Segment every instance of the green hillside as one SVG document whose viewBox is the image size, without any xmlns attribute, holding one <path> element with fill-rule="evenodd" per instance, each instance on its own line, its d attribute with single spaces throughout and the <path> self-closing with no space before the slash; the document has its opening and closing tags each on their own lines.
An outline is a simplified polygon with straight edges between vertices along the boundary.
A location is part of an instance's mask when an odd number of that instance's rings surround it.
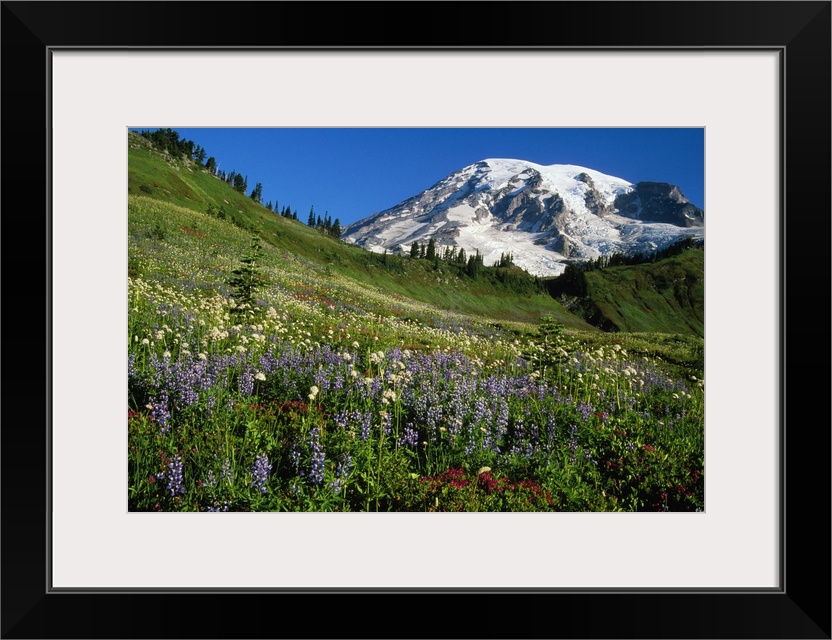
<svg viewBox="0 0 832 640">
<path fill-rule="evenodd" d="M 616 267 L 587 273 L 588 293 L 601 315 L 615 325 L 619 331 L 634 332 L 663 332 L 692 333 L 698 336 L 704 336 L 704 250 L 690 249 L 680 254 L 652 264 Z"/>
<path fill-rule="evenodd" d="M 568 284 L 550 282 L 550 290 L 569 310 L 581 315 L 591 324 L 607 331 L 677 333 L 704 337 L 704 252 L 701 247 L 682 249 L 678 254 L 641 264 L 608 267 L 577 272 Z"/>
<path fill-rule="evenodd" d="M 537 323 L 542 316 L 550 314 L 567 327 L 590 329 L 590 325 L 565 309 L 548 295 L 541 281 L 515 268 L 488 268 L 476 279 L 469 278 L 457 265 L 399 256 L 375 254 L 325 235 L 301 222 L 278 215 L 192 162 L 173 158 L 154 149 L 149 141 L 131 131 L 129 141 L 128 175 L 129 219 L 132 242 L 131 273 L 138 276 L 147 275 L 147 269 L 162 268 L 170 255 L 168 247 L 156 254 L 157 260 L 141 260 L 139 256 L 150 257 L 159 247 L 148 241 L 163 236 L 166 243 L 186 252 L 193 250 L 203 255 L 200 271 L 204 285 L 223 282 L 223 269 L 233 264 L 227 260 L 243 253 L 251 235 L 261 238 L 264 245 L 263 267 L 273 270 L 287 270 L 307 280 L 313 275 L 320 289 L 339 288 L 361 290 L 371 296 L 385 294 L 403 306 L 422 303 L 435 309 L 479 316 L 500 323 Z M 272 272 L 270 280 L 286 282 Z M 309 282 L 301 288 L 310 289 Z"/>
<path fill-rule="evenodd" d="M 401 306 L 426 305 L 433 311 L 445 311 L 474 316 L 501 325 L 534 325 L 548 313 L 569 329 L 704 335 L 704 251 L 690 248 L 679 255 L 643 264 L 603 268 L 582 273 L 580 291 L 557 292 L 551 279 L 535 278 L 516 268 L 484 268 L 472 279 L 460 265 L 394 255 L 376 254 L 329 237 L 299 221 L 279 215 L 188 159 L 175 159 L 153 147 L 148 139 L 131 132 L 129 136 L 128 188 L 132 248 L 131 273 L 140 275 L 138 254 L 149 256 L 154 252 L 146 240 L 162 234 L 168 244 L 197 250 L 230 258 L 242 256 L 252 234 L 262 239 L 264 246 L 263 267 L 297 273 L 303 281 L 313 275 L 319 289 L 345 288 L 379 298 L 380 310 L 392 299 Z M 221 286 L 234 262 L 223 261 L 203 272 L 205 286 Z M 163 268 L 168 249 L 142 264 Z M 287 283 L 274 273 L 264 273 L 273 282 Z M 199 230 L 210 227 L 210 238 Z"/>
</svg>

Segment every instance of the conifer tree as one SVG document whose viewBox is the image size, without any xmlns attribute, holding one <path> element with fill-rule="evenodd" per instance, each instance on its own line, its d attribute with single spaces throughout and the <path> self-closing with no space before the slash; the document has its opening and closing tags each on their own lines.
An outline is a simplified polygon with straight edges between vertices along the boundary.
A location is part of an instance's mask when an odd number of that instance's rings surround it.
<svg viewBox="0 0 832 640">
<path fill-rule="evenodd" d="M 250 196 L 255 202 L 260 203 L 262 196 L 262 183 L 258 182 L 252 192 Z"/>
<path fill-rule="evenodd" d="M 237 303 L 234 312 L 241 312 L 247 307 L 251 307 L 254 302 L 254 291 L 263 284 L 260 275 L 257 264 L 261 257 L 262 247 L 258 237 L 252 236 L 248 251 L 240 259 L 241 266 L 234 270 L 228 282 L 232 289 L 232 296 Z"/>
</svg>

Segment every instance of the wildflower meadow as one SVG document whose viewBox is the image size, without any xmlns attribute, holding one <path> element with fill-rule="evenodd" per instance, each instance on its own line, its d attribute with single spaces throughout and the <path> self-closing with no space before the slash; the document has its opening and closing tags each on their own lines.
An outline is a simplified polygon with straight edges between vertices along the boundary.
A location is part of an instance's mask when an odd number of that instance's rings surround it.
<svg viewBox="0 0 832 640">
<path fill-rule="evenodd" d="M 130 195 L 130 277 L 128 281 L 128 502 L 130 511 L 419 511 L 704 511 L 704 387 L 700 339 L 666 335 L 618 334 L 568 330 L 549 314 L 535 323 L 501 321 L 446 311 L 406 299 L 252 240 L 246 231 L 205 214 Z"/>
</svg>

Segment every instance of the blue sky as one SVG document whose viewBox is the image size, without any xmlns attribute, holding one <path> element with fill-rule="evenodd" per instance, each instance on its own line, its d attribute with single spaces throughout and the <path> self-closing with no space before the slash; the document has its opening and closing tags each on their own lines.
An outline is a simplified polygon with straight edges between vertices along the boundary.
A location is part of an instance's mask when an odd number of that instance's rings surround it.
<svg viewBox="0 0 832 640">
<path fill-rule="evenodd" d="M 632 182 L 653 181 L 674 183 L 693 204 L 704 208 L 704 128 L 251 128 L 173 128 L 184 138 L 192 140 L 217 159 L 220 169 L 237 171 L 248 177 L 249 192 L 258 181 L 263 185 L 263 203 L 277 201 L 279 208 L 289 205 L 305 223 L 311 206 L 321 215 L 328 212 L 333 220 L 338 217 L 342 226 L 393 206 L 427 188 L 458 169 L 486 158 L 515 158 L 542 164 L 575 164 Z"/>
</svg>

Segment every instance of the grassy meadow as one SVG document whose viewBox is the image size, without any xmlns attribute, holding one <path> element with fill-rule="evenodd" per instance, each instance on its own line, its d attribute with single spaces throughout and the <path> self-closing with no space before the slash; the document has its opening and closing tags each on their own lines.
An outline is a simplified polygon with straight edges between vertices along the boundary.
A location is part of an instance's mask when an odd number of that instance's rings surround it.
<svg viewBox="0 0 832 640">
<path fill-rule="evenodd" d="M 652 327 L 647 312 L 617 307 L 610 287 L 638 287 L 639 272 L 602 281 L 604 270 L 590 274 L 600 304 L 615 307 L 619 332 L 602 332 L 552 298 L 538 280 L 506 269 L 472 280 L 451 266 L 408 257 L 372 254 L 273 213 L 194 164 L 164 158 L 137 136 L 131 136 L 129 156 L 127 326 L 128 503 L 130 511 L 463 511 L 704 511 L 704 352 L 700 318 Z M 692 318 L 689 309 L 670 306 L 660 316 Z"/>
</svg>

